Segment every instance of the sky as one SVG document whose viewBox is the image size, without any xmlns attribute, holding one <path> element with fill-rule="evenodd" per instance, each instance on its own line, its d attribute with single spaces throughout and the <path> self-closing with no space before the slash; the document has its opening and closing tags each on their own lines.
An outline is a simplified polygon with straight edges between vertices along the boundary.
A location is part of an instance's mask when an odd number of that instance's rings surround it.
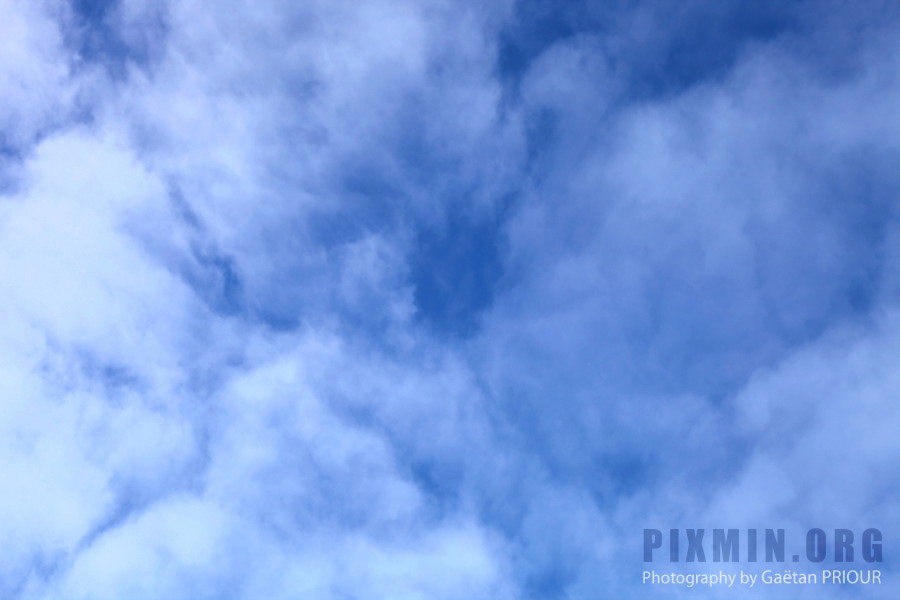
<svg viewBox="0 0 900 600">
<path fill-rule="evenodd" d="M 696 598 L 895 599 L 900 591 L 900 211 L 900 2 L 683 0 L 679 2 L 551 0 L 221 0 L 0 0 L 0 598 L 31 600 L 495 600 Z M 884 585 L 689 590 L 641 584 L 642 531 L 693 528 L 878 529 L 885 535 Z"/>
</svg>

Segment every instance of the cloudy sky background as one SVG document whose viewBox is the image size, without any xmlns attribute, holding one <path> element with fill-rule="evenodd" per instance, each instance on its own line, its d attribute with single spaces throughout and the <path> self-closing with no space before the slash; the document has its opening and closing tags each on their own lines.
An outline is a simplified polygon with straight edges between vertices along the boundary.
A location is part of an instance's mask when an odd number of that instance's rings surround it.
<svg viewBox="0 0 900 600">
<path fill-rule="evenodd" d="M 684 590 L 640 586 L 643 527 L 785 527 L 790 535 L 814 527 L 881 528 L 885 535 L 884 587 L 768 589 L 740 598 L 896 598 L 900 588 L 900 400 L 900 4 L 893 2 L 687 0 L 679 3 L 422 0 L 184 1 L 0 0 L 0 597 L 30 600 L 419 599 L 680 598 Z M 694 591 L 691 597 L 734 598 L 736 593 Z"/>
</svg>

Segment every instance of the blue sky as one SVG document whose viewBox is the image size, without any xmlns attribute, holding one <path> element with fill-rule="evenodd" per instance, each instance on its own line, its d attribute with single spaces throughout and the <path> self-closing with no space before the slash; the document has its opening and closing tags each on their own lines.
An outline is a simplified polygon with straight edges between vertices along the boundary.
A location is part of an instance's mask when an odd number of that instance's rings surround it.
<svg viewBox="0 0 900 600">
<path fill-rule="evenodd" d="M 900 370 L 900 220 L 900 6 L 895 2 L 618 2 L 343 0 L 223 2 L 0 0 L 0 482 L 0 597 L 30 600 L 181 599 L 513 599 L 680 598 L 684 590 L 640 585 L 644 527 L 880 528 L 885 534 L 885 585 L 864 590 L 866 598 L 896 598 L 900 512 Z M 859 598 L 854 587 L 766 588 L 755 598 Z M 694 597 L 732 598 L 735 591 L 693 590 Z"/>
</svg>

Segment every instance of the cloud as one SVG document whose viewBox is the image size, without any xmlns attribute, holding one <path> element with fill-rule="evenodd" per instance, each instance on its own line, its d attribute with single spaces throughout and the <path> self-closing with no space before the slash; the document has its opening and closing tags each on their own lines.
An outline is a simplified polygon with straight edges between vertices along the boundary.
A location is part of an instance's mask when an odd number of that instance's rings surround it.
<svg viewBox="0 0 900 600">
<path fill-rule="evenodd" d="M 841 373 L 839 356 L 801 376 L 796 388 L 821 389 L 802 417 L 795 398 L 768 388 L 745 396 L 756 374 L 828 342 L 828 332 L 867 322 L 890 306 L 881 278 L 892 269 L 885 242 L 894 235 L 896 181 L 887 166 L 896 152 L 890 108 L 897 91 L 892 60 L 877 26 L 853 71 L 829 77 L 804 52 L 808 39 L 797 35 L 746 49 L 726 77 L 698 83 L 676 95 L 619 104 L 624 82 L 609 73 L 610 60 L 593 37 L 559 41 L 536 59 L 523 78 L 523 106 L 548 124 L 530 188 L 508 227 L 511 280 L 487 317 L 476 355 L 484 364 L 492 395 L 550 472 L 588 492 L 583 504 L 601 506 L 619 540 L 649 521 L 690 525 L 704 518 L 709 497 L 744 480 L 721 504 L 751 523 L 777 522 L 788 508 L 802 513 L 817 493 L 831 500 L 879 485 L 850 479 L 848 471 L 888 473 L 872 454 L 850 454 L 846 460 L 848 479 L 792 497 L 785 460 L 799 470 L 834 464 L 825 449 L 839 419 L 804 437 L 808 420 L 851 404 L 836 391 L 851 382 L 815 387 L 823 372 Z M 557 572 L 569 574 L 550 591 L 588 598 L 610 585 L 623 594 L 633 593 L 617 565 L 604 570 L 595 556 L 556 563 Z M 735 421 L 736 402 L 742 411 L 755 406 L 782 406 L 788 422 L 771 417 L 775 434 L 749 433 Z M 781 446 L 798 434 L 807 440 L 807 450 L 793 458 Z M 574 84 L 573 68 L 595 73 L 584 86 Z M 848 503 L 846 513 L 856 520 L 873 512 Z M 773 441 L 764 459 L 756 454 L 762 435 Z M 523 552 L 546 553 L 546 543 L 523 544 Z M 871 374 L 877 385 L 890 385 L 886 372 Z M 578 543 L 569 539 L 556 543 L 562 553 Z M 877 318 L 871 336 L 891 326 Z M 557 511 L 556 527 L 564 527 L 567 511 Z M 888 515 L 892 505 L 881 492 L 879 501 Z M 891 423 L 890 410 L 873 410 Z M 632 564 L 626 553 L 612 564 Z M 603 538 L 605 527 L 595 524 L 596 538 Z M 758 497 L 761 507 L 739 500 Z M 545 84 L 564 79 L 569 87 Z M 862 418 L 857 434 L 869 427 Z"/>
<path fill-rule="evenodd" d="M 16 152 L 54 121 L 54 115 L 64 108 L 71 99 L 73 92 L 69 81 L 67 63 L 63 49 L 61 35 L 57 24 L 48 13 L 45 3 L 24 3 L 5 0 L 0 6 L 0 13 L 3 17 L 5 42 L 0 49 L 0 83 L 3 87 L 5 96 L 0 113 L 0 127 L 3 133 L 0 146 L 5 153 Z"/>
<path fill-rule="evenodd" d="M 847 26 L 840 4 L 760 5 L 690 2 L 683 10 L 574 4 L 407 2 L 226 3 L 213 12 L 204 3 L 125 0 L 109 6 L 6 2 L 0 8 L 11 35 L 0 51 L 0 181 L 0 365 L 0 469 L 7 491 L 0 500 L 0 590 L 14 598 L 542 598 L 647 597 L 637 579 L 640 530 L 647 526 L 881 526 L 889 537 L 898 512 L 890 469 L 897 456 L 891 351 L 896 342 L 896 24 L 893 11 L 861 10 Z"/>
</svg>

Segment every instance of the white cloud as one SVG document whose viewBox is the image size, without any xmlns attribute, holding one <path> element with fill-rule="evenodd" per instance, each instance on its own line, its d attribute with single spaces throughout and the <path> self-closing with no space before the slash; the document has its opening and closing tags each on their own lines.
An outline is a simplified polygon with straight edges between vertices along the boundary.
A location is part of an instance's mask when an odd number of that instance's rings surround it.
<svg viewBox="0 0 900 600">
<path fill-rule="evenodd" d="M 403 2 L 228 3 L 213 10 L 201 2 L 160 3 L 127 0 L 106 16 L 137 56 L 116 78 L 72 55 L 73 15 L 55 4 L 0 3 L 12 42 L 0 49 L 0 127 L 16 152 L 5 160 L 18 184 L 0 203 L 0 434 L 0 475 L 11 491 L 0 498 L 0 579 L 3 594 L 28 598 L 507 598 L 566 590 L 572 598 L 594 598 L 600 588 L 628 597 L 633 551 L 643 524 L 683 518 L 841 520 L 833 508 L 847 495 L 848 512 L 895 523 L 898 512 L 884 475 L 897 455 L 890 398 L 898 383 L 886 358 L 896 344 L 894 272 L 884 240 L 892 238 L 897 85 L 893 43 L 874 37 L 860 54 L 865 68 L 844 79 L 823 78 L 788 39 L 748 48 L 728 75 L 677 94 L 627 103 L 627 83 L 612 58 L 616 42 L 587 34 L 553 45 L 534 62 L 521 84 L 521 102 L 496 74 L 498 33 L 515 7 Z M 521 193 L 508 226 L 509 267 L 483 331 L 463 345 L 430 338 L 417 325 L 408 256 L 418 226 L 440 221 L 450 209 L 480 215 L 513 188 Z M 541 114 L 552 116 L 543 140 L 527 128 Z M 73 122 L 73 106 L 94 115 L 90 124 Z M 852 325 L 881 310 L 863 330 Z"/>
<path fill-rule="evenodd" d="M 58 24 L 53 18 L 48 2 L 25 2 L 17 0 L 4 0 L 0 5 L 0 18 L 3 22 L 3 42 L 0 46 L 0 86 L 4 91 L 0 107 L 0 128 L 3 145 L 18 149 L 32 140 L 49 126 L 58 122 L 60 111 L 65 111 L 75 92 L 69 78 L 69 62 L 62 46 L 62 37 Z"/>
</svg>

